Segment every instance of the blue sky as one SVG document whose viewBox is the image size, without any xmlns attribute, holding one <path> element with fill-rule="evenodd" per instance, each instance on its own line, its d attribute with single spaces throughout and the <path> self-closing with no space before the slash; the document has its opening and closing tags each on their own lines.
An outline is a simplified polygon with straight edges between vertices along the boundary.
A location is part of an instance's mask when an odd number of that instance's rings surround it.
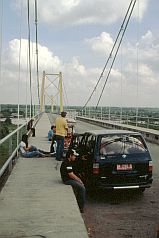
<svg viewBox="0 0 159 238">
<path fill-rule="evenodd" d="M 124 0 L 102 0 L 98 1 L 92 0 L 61 0 L 57 1 L 51 0 L 37 0 L 38 4 L 38 30 L 39 68 L 40 84 L 41 86 L 42 72 L 44 70 L 48 73 L 53 73 L 62 72 L 65 91 L 64 96 L 64 105 L 84 105 L 92 91 L 101 73 L 121 25 L 130 1 Z M 158 107 L 159 73 L 158 67 L 159 43 L 159 35 L 158 20 L 159 4 L 157 0 L 138 0 L 137 2 L 115 63 L 102 97 L 99 106 L 133 106 Z M 28 44 L 27 13 L 27 0 L 1 0 L 1 17 L 0 21 L 2 25 L 1 36 L 2 41 L 1 60 L 0 99 L 1 103 L 24 103 L 29 102 L 29 85 L 27 59 Z M 31 28 L 32 66 L 33 70 L 32 77 L 33 102 L 37 104 L 37 85 L 35 71 L 35 35 L 34 12 L 34 1 L 30 0 L 30 20 Z M 107 74 L 105 74 L 100 84 L 88 105 L 92 105 L 96 106 L 97 101 Z M 55 87 L 49 87 L 47 94 L 53 96 L 57 94 Z M 21 39 L 21 68 L 19 74 L 19 59 L 20 37 Z M 56 96 L 54 101 L 58 104 L 58 97 Z M 46 103 L 50 103 L 48 98 L 46 96 Z M 3 8 L 3 18 L 2 15 L 2 6 Z M 48 78 L 52 81 L 54 78 Z"/>
</svg>

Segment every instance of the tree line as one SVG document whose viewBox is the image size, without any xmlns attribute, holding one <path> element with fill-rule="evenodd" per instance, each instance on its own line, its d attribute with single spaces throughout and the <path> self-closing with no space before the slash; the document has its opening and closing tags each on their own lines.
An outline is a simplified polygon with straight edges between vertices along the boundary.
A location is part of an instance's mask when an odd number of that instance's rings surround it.
<svg viewBox="0 0 159 238">
<path fill-rule="evenodd" d="M 10 132 L 11 124 L 12 126 L 11 119 L 8 117 L 7 117 L 4 122 L 0 122 L 0 139 L 1 139 L 8 135 Z"/>
</svg>

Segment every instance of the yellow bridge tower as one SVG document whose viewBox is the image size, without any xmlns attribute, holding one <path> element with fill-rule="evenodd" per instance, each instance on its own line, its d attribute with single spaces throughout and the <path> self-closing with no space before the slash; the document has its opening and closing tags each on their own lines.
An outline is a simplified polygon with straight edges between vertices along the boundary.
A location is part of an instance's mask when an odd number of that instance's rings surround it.
<svg viewBox="0 0 159 238">
<path fill-rule="evenodd" d="M 62 72 L 57 73 L 53 74 L 46 73 L 44 70 L 43 73 L 41 88 L 40 105 L 40 112 L 44 112 L 45 110 L 45 102 L 46 96 L 48 97 L 51 103 L 51 111 L 53 112 L 54 101 L 55 97 L 59 94 L 60 98 L 60 112 L 64 111 L 63 110 L 63 95 L 62 78 Z M 53 81 L 49 79 L 49 76 L 53 76 L 54 78 L 54 80 Z M 54 87 L 55 94 L 53 94 L 53 87 L 52 89 L 51 86 L 55 86 Z M 58 79 L 58 86 L 56 86 L 55 81 L 57 81 Z M 49 89 L 51 88 L 51 91 L 49 93 Z"/>
</svg>

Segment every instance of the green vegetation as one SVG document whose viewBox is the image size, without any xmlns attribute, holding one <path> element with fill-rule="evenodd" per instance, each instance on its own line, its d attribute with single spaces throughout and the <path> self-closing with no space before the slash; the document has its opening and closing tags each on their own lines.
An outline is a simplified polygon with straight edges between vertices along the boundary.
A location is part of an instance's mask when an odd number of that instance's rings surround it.
<svg viewBox="0 0 159 238">
<path fill-rule="evenodd" d="M 16 129 L 16 125 L 14 125 L 11 123 L 11 119 L 9 118 L 5 118 L 7 119 L 3 122 L 0 122 L 0 139 L 4 138 L 6 136 L 14 130 Z"/>
<path fill-rule="evenodd" d="M 122 110 L 122 114 L 124 115 L 135 116 L 136 114 L 136 108 L 132 107 L 124 107 L 121 109 L 120 107 L 102 107 L 102 112 L 106 114 L 107 114 L 110 112 L 111 114 L 120 115 Z M 139 108 L 138 109 L 138 116 L 150 117 L 155 118 L 155 117 L 159 118 L 159 108 L 151 108 L 141 107 Z M 18 111 L 17 105 L 11 104 L 2 104 L 1 107 L 1 112 L 4 116 L 5 117 L 9 116 L 10 118 L 11 113 L 17 113 Z M 83 110 L 83 114 L 85 111 L 86 110 L 88 114 L 88 112 L 89 110 L 97 113 L 101 113 L 101 107 L 96 108 L 92 106 L 88 107 L 85 107 L 87 108 Z M 64 110 L 74 109 L 78 112 L 80 112 L 82 111 L 82 107 L 80 106 L 67 106 L 69 107 L 64 107 Z M 20 105 L 20 114 L 24 116 L 22 117 L 25 117 L 26 109 L 26 105 Z M 51 111 L 51 107 L 50 105 L 46 105 L 45 108 L 46 112 L 50 112 Z M 54 111 L 59 111 L 59 106 L 54 106 Z M 29 116 L 30 109 L 29 105 L 27 108 L 27 113 Z M 38 109 L 38 105 L 36 105 L 35 104 L 34 109 Z"/>
<path fill-rule="evenodd" d="M 1 115 L 2 113 L 1 117 L 8 118 L 10 118 L 12 113 L 17 113 L 18 111 L 17 105 L 12 105 L 8 104 L 4 105 L 2 103 L 1 108 Z M 24 118 L 25 116 L 25 114 L 26 108 L 23 104 L 22 106 L 21 104 L 19 114 L 23 116 Z M 29 107 L 28 109 L 28 114 L 29 112 Z"/>
<path fill-rule="evenodd" d="M 112 114 L 120 116 L 122 110 L 122 115 L 136 116 L 136 108 L 128 107 L 122 107 L 124 108 L 116 107 L 98 107 L 97 109 L 94 107 L 85 107 L 87 108 L 83 110 L 83 113 L 87 112 L 88 115 L 88 111 L 94 112 L 98 114 L 101 114 L 101 109 L 103 114 Z M 147 117 L 151 117 L 155 118 L 155 117 L 159 118 L 159 108 L 138 108 L 138 116 Z M 69 107 L 69 109 L 76 109 L 76 111 L 80 112 L 82 111 L 82 107 Z"/>
<path fill-rule="evenodd" d="M 78 107 L 76 107 L 76 110 L 80 112 L 80 115 L 90 115 L 93 117 L 101 119 L 101 114 L 102 112 L 103 119 L 107 120 L 109 119 L 113 121 L 121 121 L 122 119 L 122 123 L 142 127 L 158 130 L 159 130 L 159 108 L 138 108 L 138 110 L 135 109 L 137 108 L 128 108 L 130 107 L 124 108 L 114 107 L 108 108 L 110 107 L 98 107 L 97 109 L 94 107 L 88 107 L 82 111 L 82 108 Z M 137 120 L 136 118 L 137 116 Z"/>
</svg>

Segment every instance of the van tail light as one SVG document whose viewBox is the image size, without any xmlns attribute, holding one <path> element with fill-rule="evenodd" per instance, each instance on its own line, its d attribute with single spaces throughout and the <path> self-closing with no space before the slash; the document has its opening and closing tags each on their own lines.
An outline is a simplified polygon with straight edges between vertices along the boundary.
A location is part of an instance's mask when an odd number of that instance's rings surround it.
<svg viewBox="0 0 159 238">
<path fill-rule="evenodd" d="M 99 163 L 93 163 L 93 174 L 99 174 Z"/>
<path fill-rule="evenodd" d="M 149 172 L 152 172 L 153 170 L 153 166 L 152 161 L 149 161 Z"/>
</svg>

